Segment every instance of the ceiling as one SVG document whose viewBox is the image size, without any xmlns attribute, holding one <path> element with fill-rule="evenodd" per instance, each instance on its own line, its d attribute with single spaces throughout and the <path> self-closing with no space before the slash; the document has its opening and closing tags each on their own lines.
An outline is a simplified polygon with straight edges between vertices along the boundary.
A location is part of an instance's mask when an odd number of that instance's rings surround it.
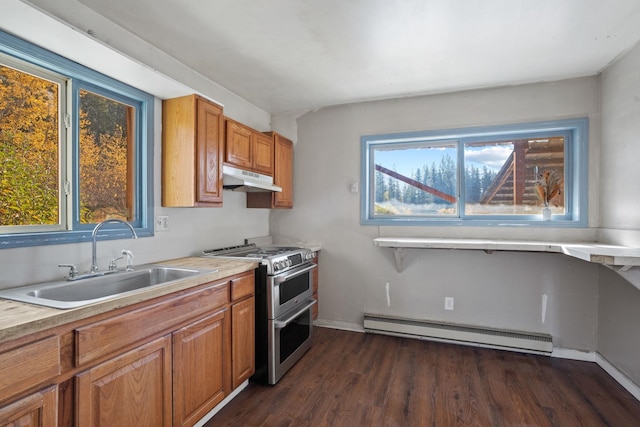
<svg viewBox="0 0 640 427">
<path fill-rule="evenodd" d="M 597 74 L 640 39 L 640 0 L 246 0 L 77 0 L 83 4 L 189 66 L 193 69 L 270 113 L 294 111 L 352 102 L 555 80 Z"/>
</svg>

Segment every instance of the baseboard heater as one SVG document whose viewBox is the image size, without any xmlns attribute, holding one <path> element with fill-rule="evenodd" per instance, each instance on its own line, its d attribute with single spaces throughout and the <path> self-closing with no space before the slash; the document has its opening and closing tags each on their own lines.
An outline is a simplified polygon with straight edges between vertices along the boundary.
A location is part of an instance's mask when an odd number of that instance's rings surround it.
<svg viewBox="0 0 640 427">
<path fill-rule="evenodd" d="M 553 348 L 551 335 L 479 327 L 421 320 L 415 320 L 371 314 L 364 314 L 364 328 L 366 332 L 400 336 L 420 339 L 454 343 L 539 354 L 550 354 Z"/>
</svg>

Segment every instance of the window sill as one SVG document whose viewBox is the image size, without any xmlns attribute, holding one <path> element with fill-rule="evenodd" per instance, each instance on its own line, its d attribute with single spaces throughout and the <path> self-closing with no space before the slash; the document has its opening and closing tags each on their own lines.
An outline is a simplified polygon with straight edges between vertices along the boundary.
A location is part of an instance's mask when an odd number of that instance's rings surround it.
<svg viewBox="0 0 640 427">
<path fill-rule="evenodd" d="M 595 242 L 552 242 L 521 240 L 491 240 L 487 239 L 433 238 L 385 237 L 373 238 L 374 245 L 381 247 L 388 247 L 394 249 L 395 264 L 397 272 L 402 272 L 403 268 L 402 262 L 404 249 L 441 249 L 482 250 L 489 254 L 494 251 L 537 252 L 558 253 L 589 262 L 605 265 L 618 273 L 640 289 L 640 259 L 640 249 L 628 247 L 602 244 Z"/>
</svg>

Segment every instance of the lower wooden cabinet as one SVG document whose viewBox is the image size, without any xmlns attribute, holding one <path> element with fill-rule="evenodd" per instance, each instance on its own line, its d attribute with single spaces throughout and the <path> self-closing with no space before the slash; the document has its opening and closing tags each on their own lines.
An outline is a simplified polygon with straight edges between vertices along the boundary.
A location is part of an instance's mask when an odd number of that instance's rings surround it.
<svg viewBox="0 0 640 427">
<path fill-rule="evenodd" d="M 58 327 L 16 340 L 0 343 L 0 426 L 118 427 L 123 426 L 150 427 L 193 426 L 254 373 L 255 318 L 254 271 L 249 271 L 138 304 Z"/>
<path fill-rule="evenodd" d="M 140 427 L 168 427 L 172 425 L 172 379 L 171 338 L 167 336 L 155 340 L 92 368 L 76 376 L 76 403 L 76 426 L 91 427 L 135 426 Z"/>
<path fill-rule="evenodd" d="M 23 398 L 5 407 L 0 409 L 0 426 L 41 427 L 57 426 L 57 387 L 53 386 Z"/>
<path fill-rule="evenodd" d="M 233 326 L 232 347 L 232 386 L 234 390 L 255 373 L 255 298 L 253 296 L 232 305 L 232 322 Z"/>
<path fill-rule="evenodd" d="M 192 426 L 225 398 L 230 391 L 230 372 L 229 368 L 230 350 L 230 325 L 227 308 L 184 327 L 173 334 L 173 340 L 174 370 L 173 374 L 174 384 L 174 426 Z"/>
</svg>

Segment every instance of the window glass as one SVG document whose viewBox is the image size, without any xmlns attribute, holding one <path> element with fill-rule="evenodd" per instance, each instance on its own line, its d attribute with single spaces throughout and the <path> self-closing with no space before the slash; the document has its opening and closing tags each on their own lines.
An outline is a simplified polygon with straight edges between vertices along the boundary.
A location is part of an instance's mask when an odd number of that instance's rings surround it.
<svg viewBox="0 0 640 427">
<path fill-rule="evenodd" d="M 539 197 L 536 184 L 542 182 L 542 177 L 550 174 L 557 178 L 556 191 L 547 202 L 553 213 L 562 215 L 566 212 L 562 188 L 564 181 L 564 136 L 552 136 L 544 138 L 506 140 L 468 143 L 464 145 L 465 183 L 465 214 L 470 215 L 528 215 L 537 214 L 540 210 L 540 206 L 545 204 L 544 197 Z"/>
<path fill-rule="evenodd" d="M 445 143 L 418 144 L 388 144 L 377 147 L 373 150 L 373 159 L 375 171 L 374 189 L 375 197 L 375 215 L 380 217 L 393 215 L 410 216 L 446 216 L 457 215 L 457 146 Z"/>
<path fill-rule="evenodd" d="M 0 64 L 0 227 L 21 226 L 60 225 L 60 181 L 59 160 L 60 136 L 59 132 L 60 114 L 60 83 Z"/>
<path fill-rule="evenodd" d="M 587 225 L 587 171 L 588 119 L 581 118 L 547 122 L 367 136 L 362 137 L 363 190 L 361 205 L 361 220 L 362 224 L 395 225 L 456 225 L 468 223 L 474 225 L 539 225 L 544 220 L 556 226 L 581 227 Z"/>
<path fill-rule="evenodd" d="M 79 149 L 80 178 L 79 182 L 80 212 L 80 223 L 97 223 L 109 218 L 128 220 L 134 218 L 134 207 L 135 181 L 133 171 L 135 151 L 135 107 L 108 98 L 85 90 L 80 90 Z"/>
</svg>

